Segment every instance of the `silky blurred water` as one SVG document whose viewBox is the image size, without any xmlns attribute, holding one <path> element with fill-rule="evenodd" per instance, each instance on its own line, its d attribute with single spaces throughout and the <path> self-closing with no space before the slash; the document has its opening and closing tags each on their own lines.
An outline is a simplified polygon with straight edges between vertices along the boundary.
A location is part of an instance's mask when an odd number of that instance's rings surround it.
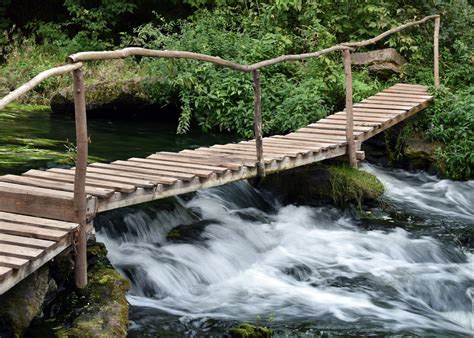
<svg viewBox="0 0 474 338">
<path fill-rule="evenodd" d="M 317 207 L 281 205 L 275 197 L 259 192 L 245 181 L 202 191 L 185 200 L 178 198 L 163 204 L 112 212 L 95 223 L 99 228 L 98 239 L 106 244 L 111 262 L 133 282 L 127 299 L 132 306 L 130 336 L 161 336 L 177 332 L 187 336 L 223 333 L 227 324 L 236 321 L 259 322 L 275 328 L 277 335 L 319 335 L 325 332 L 363 335 L 376 332 L 388 336 L 400 334 L 471 335 L 473 328 L 472 298 L 474 294 L 473 254 L 455 243 L 426 235 L 426 230 L 404 229 L 392 217 L 390 226 L 367 226 L 353 211 L 336 209 L 330 206 Z M 386 187 L 385 199 L 426 223 L 446 221 L 452 229 L 458 226 L 472 229 L 473 182 L 451 182 L 421 173 L 413 174 L 402 171 L 391 171 L 367 165 L 363 168 L 376 174 Z"/>
</svg>

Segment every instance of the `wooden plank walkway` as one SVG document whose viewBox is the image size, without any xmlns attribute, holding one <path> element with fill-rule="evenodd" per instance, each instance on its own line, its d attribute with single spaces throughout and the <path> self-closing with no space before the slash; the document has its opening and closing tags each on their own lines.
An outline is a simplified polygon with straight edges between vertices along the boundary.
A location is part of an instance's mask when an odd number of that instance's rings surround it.
<svg viewBox="0 0 474 338">
<path fill-rule="evenodd" d="M 96 213 L 163 198 L 257 176 L 255 140 L 239 142 L 176 152 L 159 152 L 144 158 L 133 158 L 106 163 L 91 163 L 87 169 L 86 184 L 88 221 L 92 221 Z M 29 170 L 20 176 L 12 175 L 0 176 L 0 218 L 0 251 L 0 295 L 24 277 L 52 258 L 70 244 L 67 234 L 74 229 L 75 212 L 73 196 L 74 168 L 69 169 Z M 289 134 L 273 136 L 263 138 L 265 173 L 277 172 L 339 156 L 346 155 L 346 113 L 341 111 Z M 358 150 L 362 142 L 411 116 L 427 107 L 432 99 L 425 86 L 408 84 L 397 84 L 353 106 L 354 135 Z M 30 215 L 28 223 L 22 215 Z M 50 236 L 51 232 L 58 237 Z M 57 225 L 64 228 L 58 230 Z"/>
</svg>

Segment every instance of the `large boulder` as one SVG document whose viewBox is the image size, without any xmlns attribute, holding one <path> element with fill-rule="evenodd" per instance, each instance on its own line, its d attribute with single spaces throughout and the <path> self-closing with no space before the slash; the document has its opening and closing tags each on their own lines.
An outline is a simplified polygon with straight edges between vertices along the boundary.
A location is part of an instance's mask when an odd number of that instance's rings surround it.
<svg viewBox="0 0 474 338">
<path fill-rule="evenodd" d="M 16 286 L 0 297 L 0 337 L 20 337 L 29 326 L 33 319 L 41 313 L 44 300 L 50 287 L 49 278 L 49 270 L 46 265 L 26 278 Z"/>
<path fill-rule="evenodd" d="M 383 194 L 384 190 L 383 184 L 373 175 L 369 173 L 338 164 L 316 164 L 297 168 L 268 176 L 260 183 L 262 188 L 278 195 L 285 204 L 291 203 L 302 204 L 320 203 L 322 201 L 327 201 L 340 206 L 354 205 L 361 209 L 362 203 L 369 203 L 375 201 Z"/>
<path fill-rule="evenodd" d="M 357 65 L 368 65 L 369 72 L 385 78 L 393 74 L 398 74 L 401 72 L 402 68 L 408 61 L 393 48 L 388 48 L 384 49 L 366 52 L 357 53 L 353 53 L 351 57 L 352 64 Z"/>
<path fill-rule="evenodd" d="M 85 87 L 86 97 L 86 108 L 88 117 L 109 117 L 113 118 L 122 117 L 130 118 L 137 117 L 150 117 L 161 120 L 177 120 L 179 113 L 177 109 L 164 104 L 170 91 L 166 89 L 166 84 L 162 79 L 154 77 L 138 78 L 127 80 L 99 82 Z M 63 88 L 51 98 L 50 103 L 51 108 L 54 113 L 70 114 L 74 114 L 73 87 Z M 157 91 L 161 97 L 157 99 Z"/>
</svg>

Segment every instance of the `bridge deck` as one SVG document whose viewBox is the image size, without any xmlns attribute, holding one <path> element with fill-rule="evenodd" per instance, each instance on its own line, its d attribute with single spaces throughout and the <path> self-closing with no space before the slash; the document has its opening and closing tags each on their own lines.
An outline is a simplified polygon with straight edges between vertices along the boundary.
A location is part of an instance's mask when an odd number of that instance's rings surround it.
<svg viewBox="0 0 474 338">
<path fill-rule="evenodd" d="M 93 163 L 88 166 L 86 184 L 88 217 L 91 221 L 95 214 L 103 211 L 194 191 L 256 176 L 256 161 L 255 140 L 181 151 L 177 153 L 161 152 L 142 158 L 133 158 L 106 163 Z M 36 224 L 44 224 L 44 218 L 71 222 L 75 220 L 73 196 L 74 168 L 68 169 L 30 170 L 20 176 L 12 175 L 0 176 L 0 211 L 16 214 L 35 216 Z M 281 171 L 346 154 L 345 128 L 346 120 L 345 111 L 334 114 L 287 135 L 266 137 L 263 140 L 266 173 Z M 358 147 L 365 140 L 398 123 L 427 107 L 432 99 L 424 85 L 397 84 L 355 105 L 353 110 L 354 134 Z M 19 273 L 22 266 L 9 264 L 9 260 L 2 260 L 3 256 L 21 259 L 27 258 L 14 251 L 9 251 L 11 245 L 31 248 L 33 244 L 24 244 L 24 236 L 48 240 L 34 232 L 35 228 L 31 227 L 31 233 L 22 233 L 16 244 L 13 235 L 18 235 L 0 222 L 0 294 L 29 273 Z M 28 256 L 29 262 L 50 259 L 71 243 L 63 239 L 55 246 L 48 242 L 52 249 L 47 254 L 40 254 L 38 249 L 38 256 Z M 26 271 L 33 272 L 32 266 L 40 267 L 41 264 L 30 264 Z M 16 222 L 14 226 L 20 227 L 23 222 Z"/>
</svg>

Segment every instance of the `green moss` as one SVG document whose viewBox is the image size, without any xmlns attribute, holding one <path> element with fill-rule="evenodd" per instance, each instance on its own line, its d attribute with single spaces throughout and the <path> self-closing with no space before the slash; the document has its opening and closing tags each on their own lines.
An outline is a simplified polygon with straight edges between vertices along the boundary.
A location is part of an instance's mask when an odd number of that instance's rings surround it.
<svg viewBox="0 0 474 338">
<path fill-rule="evenodd" d="M 229 329 L 229 332 L 232 337 L 239 338 L 258 338 L 271 337 L 273 333 L 271 329 L 246 323 L 242 323 Z"/>
<path fill-rule="evenodd" d="M 361 209 L 362 201 L 367 200 L 375 200 L 383 194 L 384 190 L 383 184 L 372 174 L 345 166 L 338 166 L 332 165 L 327 167 L 330 174 L 330 182 L 332 190 L 332 198 L 335 203 L 342 206 L 355 201 L 357 205 Z"/>
<path fill-rule="evenodd" d="M 88 247 L 88 261 L 89 265 L 88 276 L 88 284 L 86 288 L 82 290 L 78 290 L 68 295 L 66 302 L 68 303 L 66 307 L 70 313 L 66 314 L 61 324 L 61 328 L 55 332 L 58 337 L 125 337 L 127 332 L 128 324 L 128 305 L 125 296 L 130 286 L 129 282 L 124 278 L 111 266 L 106 257 L 107 251 L 105 247 L 102 243 L 97 243 Z"/>
</svg>

